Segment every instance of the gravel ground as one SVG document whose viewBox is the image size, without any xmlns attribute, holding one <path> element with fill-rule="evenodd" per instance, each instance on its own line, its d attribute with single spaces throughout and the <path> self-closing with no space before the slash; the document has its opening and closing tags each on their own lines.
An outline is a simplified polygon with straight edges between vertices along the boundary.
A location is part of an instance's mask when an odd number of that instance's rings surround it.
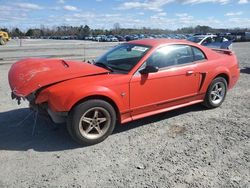
<svg viewBox="0 0 250 188">
<path fill-rule="evenodd" d="M 241 71 L 240 79 L 235 88 L 230 90 L 225 101 L 221 107 L 209 111 L 200 105 L 196 105 L 153 116 L 117 127 L 112 135 L 102 143 L 93 146 L 81 147 L 73 142 L 68 135 L 64 124 L 56 126 L 47 119 L 39 116 L 34 130 L 34 115 L 30 113 L 26 102 L 19 106 L 10 99 L 10 91 L 7 80 L 8 71 L 12 63 L 25 56 L 56 57 L 83 59 L 82 47 L 86 48 L 85 55 L 87 59 L 98 55 L 113 44 L 76 41 L 30 40 L 25 40 L 22 47 L 18 47 L 18 41 L 12 41 L 6 46 L 0 46 L 0 176 L 0 187 L 135 187 L 243 187 L 250 187 L 250 86 L 250 43 L 235 43 L 234 48 L 239 60 Z"/>
</svg>

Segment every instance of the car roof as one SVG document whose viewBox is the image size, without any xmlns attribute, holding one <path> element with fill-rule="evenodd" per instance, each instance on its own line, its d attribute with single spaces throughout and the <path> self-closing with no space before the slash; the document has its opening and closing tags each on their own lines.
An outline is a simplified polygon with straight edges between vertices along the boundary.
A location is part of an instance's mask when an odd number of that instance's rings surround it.
<svg viewBox="0 0 250 188">
<path fill-rule="evenodd" d="M 141 40 L 136 40 L 128 42 L 128 43 L 142 45 L 148 46 L 155 47 L 166 44 L 188 44 L 195 45 L 195 43 L 185 40 L 181 39 L 183 40 L 177 39 L 143 39 Z"/>
</svg>

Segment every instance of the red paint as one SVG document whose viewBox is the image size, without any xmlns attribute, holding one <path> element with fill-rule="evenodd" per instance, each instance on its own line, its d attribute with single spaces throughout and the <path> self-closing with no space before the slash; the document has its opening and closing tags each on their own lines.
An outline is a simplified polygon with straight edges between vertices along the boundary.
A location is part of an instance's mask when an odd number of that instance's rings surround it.
<svg viewBox="0 0 250 188">
<path fill-rule="evenodd" d="M 25 96 L 37 90 L 37 89 L 52 83 L 58 82 L 66 80 L 83 76 L 86 76 L 94 74 L 107 73 L 108 71 L 104 69 L 98 67 L 87 63 L 76 62 L 72 61 L 66 61 L 58 59 L 35 59 L 25 59 L 13 64 L 9 72 L 9 81 L 12 91 L 13 89 L 17 95 Z"/>
<path fill-rule="evenodd" d="M 221 74 L 225 75 L 228 79 L 230 89 L 236 84 L 239 77 L 239 70 L 236 56 L 233 52 L 223 51 L 217 52 L 194 43 L 182 40 L 157 39 L 153 40 L 146 39 L 144 40 L 132 41 L 131 43 L 146 45 L 152 47 L 147 53 L 131 71 L 127 74 L 111 74 L 105 69 L 87 63 L 71 61 L 64 61 L 57 59 L 26 59 L 13 64 L 9 72 L 9 81 L 11 88 L 15 95 L 25 97 L 34 92 L 39 91 L 34 102 L 39 105 L 45 103 L 55 112 L 68 112 L 73 108 L 76 103 L 89 97 L 101 97 L 114 103 L 119 111 L 121 123 L 129 122 L 134 119 L 142 118 L 151 115 L 189 105 L 202 102 L 209 85 L 214 78 Z M 171 44 L 184 44 L 197 47 L 205 53 L 207 60 L 203 61 L 176 67 L 170 67 L 164 70 L 146 75 L 137 74 L 138 69 L 152 53 L 159 47 Z M 206 79 L 202 80 L 204 74 Z"/>
</svg>

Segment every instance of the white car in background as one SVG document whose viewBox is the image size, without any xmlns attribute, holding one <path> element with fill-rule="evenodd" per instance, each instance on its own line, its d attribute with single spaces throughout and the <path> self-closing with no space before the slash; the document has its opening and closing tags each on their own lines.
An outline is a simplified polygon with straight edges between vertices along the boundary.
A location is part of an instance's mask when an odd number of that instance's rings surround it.
<svg viewBox="0 0 250 188">
<path fill-rule="evenodd" d="M 197 43 L 201 45 L 206 46 L 210 48 L 225 49 L 232 49 L 232 41 L 229 41 L 227 38 L 218 36 L 216 35 L 196 35 L 189 37 L 187 40 Z"/>
</svg>

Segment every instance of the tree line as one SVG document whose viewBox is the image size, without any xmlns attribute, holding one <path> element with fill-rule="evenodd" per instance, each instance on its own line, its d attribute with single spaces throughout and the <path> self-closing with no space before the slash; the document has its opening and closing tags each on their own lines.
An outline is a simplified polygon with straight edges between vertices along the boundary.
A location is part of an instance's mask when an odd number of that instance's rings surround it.
<svg viewBox="0 0 250 188">
<path fill-rule="evenodd" d="M 78 26 L 55 26 L 50 28 L 48 27 L 42 26 L 39 28 L 31 28 L 26 31 L 22 31 L 21 29 L 16 27 L 11 29 L 5 28 L 0 28 L 0 30 L 8 32 L 11 37 L 32 37 L 36 38 L 54 36 L 75 36 L 81 39 L 87 36 L 108 35 L 120 35 L 143 34 L 181 34 L 204 33 L 236 33 L 250 31 L 250 29 L 248 28 L 221 29 L 217 29 L 206 26 L 197 25 L 196 27 L 186 27 L 175 30 L 163 29 L 155 29 L 144 27 L 139 29 L 137 28 L 121 28 L 119 23 L 115 23 L 113 29 L 91 29 L 88 25 L 82 26 L 84 25 Z"/>
</svg>

